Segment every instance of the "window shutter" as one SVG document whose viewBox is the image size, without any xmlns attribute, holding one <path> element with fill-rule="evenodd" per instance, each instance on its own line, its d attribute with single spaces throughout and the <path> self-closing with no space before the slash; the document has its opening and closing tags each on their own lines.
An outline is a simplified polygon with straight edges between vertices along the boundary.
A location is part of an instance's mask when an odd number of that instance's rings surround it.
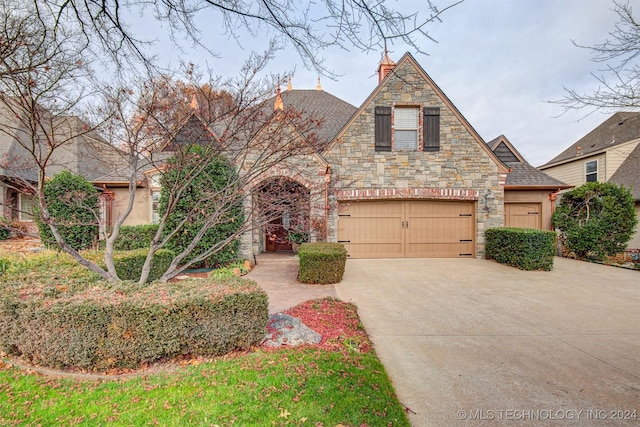
<svg viewBox="0 0 640 427">
<path fill-rule="evenodd" d="M 424 108 L 423 127 L 423 131 L 424 151 L 431 152 L 439 151 L 440 147 L 440 108 L 436 107 L 431 107 L 427 108 Z"/>
<path fill-rule="evenodd" d="M 375 151 L 391 151 L 391 107 L 375 107 Z"/>
</svg>

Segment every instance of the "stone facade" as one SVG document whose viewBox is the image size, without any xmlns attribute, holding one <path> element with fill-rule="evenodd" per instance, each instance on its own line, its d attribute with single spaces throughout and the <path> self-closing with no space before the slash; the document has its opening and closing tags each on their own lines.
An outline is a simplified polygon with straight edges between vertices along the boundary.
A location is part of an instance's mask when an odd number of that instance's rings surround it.
<svg viewBox="0 0 640 427">
<path fill-rule="evenodd" d="M 476 205 L 476 256 L 484 257 L 484 231 L 488 228 L 502 226 L 504 221 L 503 212 L 505 170 L 499 169 L 497 160 L 471 127 L 411 56 L 407 54 L 398 63 L 391 74 L 386 77 L 340 133 L 334 143 L 322 154 L 331 166 L 329 225 L 328 240 L 337 241 L 337 206 L 342 201 L 366 199 L 423 199 L 472 200 L 479 201 Z M 440 107 L 440 150 L 435 152 L 405 151 L 375 152 L 375 139 L 374 112 L 376 106 L 391 107 Z M 485 201 L 483 196 L 490 193 L 493 197 Z M 420 114 L 420 129 L 422 124 L 422 115 Z"/>
</svg>

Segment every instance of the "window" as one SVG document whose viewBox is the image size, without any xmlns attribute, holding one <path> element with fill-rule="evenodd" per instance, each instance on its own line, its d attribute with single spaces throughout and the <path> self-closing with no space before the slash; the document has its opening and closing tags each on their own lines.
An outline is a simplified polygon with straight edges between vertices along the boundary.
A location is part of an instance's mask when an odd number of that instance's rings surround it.
<svg viewBox="0 0 640 427">
<path fill-rule="evenodd" d="M 588 182 L 596 182 L 598 179 L 598 162 L 599 161 L 595 160 L 594 161 L 590 161 L 585 163 L 585 181 Z"/>
<path fill-rule="evenodd" d="M 394 145 L 396 150 L 417 150 L 418 146 L 418 116 L 419 108 L 402 107 L 404 108 L 395 108 L 394 113 Z"/>
<path fill-rule="evenodd" d="M 388 107 L 376 106 L 375 111 L 375 151 L 382 152 L 396 150 L 415 150 L 422 149 L 426 152 L 435 152 L 440 150 L 440 107 L 423 107 L 423 115 L 422 132 L 420 132 L 420 107 Z"/>
<path fill-rule="evenodd" d="M 19 196 L 19 221 L 33 221 L 34 203 L 33 197 L 31 196 L 20 193 Z"/>
<path fill-rule="evenodd" d="M 151 218 L 152 224 L 157 224 L 159 223 L 159 219 L 158 208 L 161 192 L 159 191 L 152 191 L 151 194 Z"/>
</svg>

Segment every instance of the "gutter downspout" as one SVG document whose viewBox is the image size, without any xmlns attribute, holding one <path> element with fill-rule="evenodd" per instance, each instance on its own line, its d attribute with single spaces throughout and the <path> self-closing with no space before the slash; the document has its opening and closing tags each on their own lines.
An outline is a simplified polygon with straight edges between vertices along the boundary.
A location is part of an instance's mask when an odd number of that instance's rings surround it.
<svg viewBox="0 0 640 427">
<path fill-rule="evenodd" d="M 328 195 L 329 184 L 331 177 L 331 168 L 330 164 L 327 164 L 324 177 L 324 183 L 325 189 L 324 187 L 325 203 L 324 215 L 325 227 L 325 234 L 324 238 L 328 241 L 329 231 L 329 212 L 330 208 L 329 203 L 329 193 Z"/>
<path fill-rule="evenodd" d="M 551 203 L 551 215 L 553 215 L 556 209 L 556 201 L 557 197 L 561 190 L 562 189 L 558 189 L 554 192 L 550 193 L 549 194 L 548 196 Z M 553 223 L 552 225 L 552 230 L 553 228 Z"/>
</svg>

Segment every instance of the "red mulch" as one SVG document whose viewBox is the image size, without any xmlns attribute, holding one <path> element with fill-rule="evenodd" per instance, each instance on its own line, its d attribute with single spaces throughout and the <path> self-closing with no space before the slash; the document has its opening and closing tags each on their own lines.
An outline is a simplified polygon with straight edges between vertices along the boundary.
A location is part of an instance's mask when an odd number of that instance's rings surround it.
<svg viewBox="0 0 640 427">
<path fill-rule="evenodd" d="M 322 336 L 321 343 L 311 346 L 329 351 L 355 350 L 368 353 L 371 349 L 371 343 L 366 332 L 360 322 L 355 305 L 332 298 L 323 298 L 304 302 L 283 312 L 291 316 L 298 318 L 307 326 Z M 266 350 L 271 350 L 275 348 L 266 346 L 261 347 Z"/>
</svg>

